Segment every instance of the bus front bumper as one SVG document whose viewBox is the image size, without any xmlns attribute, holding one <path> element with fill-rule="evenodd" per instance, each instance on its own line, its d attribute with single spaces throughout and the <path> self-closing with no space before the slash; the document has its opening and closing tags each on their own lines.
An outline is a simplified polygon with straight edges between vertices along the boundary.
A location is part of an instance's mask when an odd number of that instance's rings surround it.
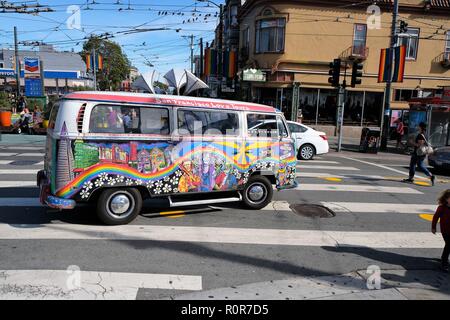
<svg viewBox="0 0 450 320">
<path fill-rule="evenodd" d="M 61 209 L 71 209 L 75 208 L 76 204 L 75 200 L 60 198 L 55 196 L 50 193 L 50 185 L 47 178 L 44 170 L 40 170 L 37 175 L 37 185 L 40 189 L 40 200 L 41 204 L 45 205 L 51 208 L 63 210 Z"/>
</svg>

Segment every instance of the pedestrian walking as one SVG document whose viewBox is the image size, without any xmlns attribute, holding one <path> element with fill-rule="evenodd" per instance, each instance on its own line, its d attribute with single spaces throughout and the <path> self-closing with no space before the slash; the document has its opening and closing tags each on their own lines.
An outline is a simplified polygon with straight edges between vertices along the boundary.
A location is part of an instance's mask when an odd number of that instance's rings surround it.
<svg viewBox="0 0 450 320">
<path fill-rule="evenodd" d="M 402 141 L 404 134 L 404 124 L 403 122 L 400 118 L 395 121 L 396 125 L 396 137 L 397 141 L 396 148 L 398 149 L 401 144 L 402 146 Z"/>
<path fill-rule="evenodd" d="M 18 113 L 22 113 L 22 112 L 27 106 L 25 99 L 23 96 L 20 96 L 17 104 L 17 111 Z"/>
<path fill-rule="evenodd" d="M 450 189 L 446 189 L 441 195 L 438 200 L 439 206 L 437 209 L 432 221 L 432 233 L 436 235 L 436 228 L 438 220 L 440 220 L 440 230 L 444 240 L 445 244 L 441 258 L 442 268 L 447 273 L 449 269 L 449 262 L 448 260 L 450 252 Z"/>
<path fill-rule="evenodd" d="M 420 123 L 418 128 L 419 132 L 415 139 L 414 150 L 411 156 L 410 164 L 409 169 L 409 178 L 402 181 L 405 182 L 414 182 L 415 171 L 417 166 L 429 177 L 433 186 L 435 182 L 435 177 L 426 167 L 424 162 L 427 156 L 427 152 L 423 150 L 426 149 L 431 148 L 425 137 L 426 129 L 426 123 Z M 423 148 L 427 146 L 429 148 Z"/>
</svg>

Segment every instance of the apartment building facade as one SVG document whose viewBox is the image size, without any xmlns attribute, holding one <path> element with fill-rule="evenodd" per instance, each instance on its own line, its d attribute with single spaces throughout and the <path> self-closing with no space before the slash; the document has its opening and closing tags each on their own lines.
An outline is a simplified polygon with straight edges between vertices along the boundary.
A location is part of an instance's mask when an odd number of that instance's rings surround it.
<svg viewBox="0 0 450 320">
<path fill-rule="evenodd" d="M 271 105 L 283 111 L 287 117 L 294 120 L 301 119 L 303 123 L 319 127 L 332 135 L 336 120 L 336 92 L 328 82 L 329 63 L 338 57 L 348 64 L 348 68 L 342 70 L 341 82 L 347 72 L 346 82 L 350 84 L 351 66 L 354 61 L 364 64 L 362 83 L 355 88 L 348 88 L 344 121 L 347 133 L 354 131 L 357 136 L 362 126 L 380 126 L 384 107 L 385 83 L 377 83 L 381 49 L 390 47 L 393 0 L 378 1 L 375 7 L 371 1 L 342 0 L 338 1 L 322 0 L 313 1 L 301 0 L 247 0 L 239 12 L 240 33 L 239 54 L 240 95 L 242 99 Z M 398 43 L 407 46 L 407 58 L 403 83 L 393 83 L 391 105 L 393 117 L 401 116 L 409 111 L 407 100 L 416 97 L 424 97 L 436 94 L 445 86 L 450 86 L 450 0 L 400 0 L 399 19 L 408 24 L 407 29 L 398 35 Z M 254 79 L 245 75 L 249 70 L 261 76 Z M 298 99 L 298 114 L 293 107 L 293 96 Z"/>
</svg>

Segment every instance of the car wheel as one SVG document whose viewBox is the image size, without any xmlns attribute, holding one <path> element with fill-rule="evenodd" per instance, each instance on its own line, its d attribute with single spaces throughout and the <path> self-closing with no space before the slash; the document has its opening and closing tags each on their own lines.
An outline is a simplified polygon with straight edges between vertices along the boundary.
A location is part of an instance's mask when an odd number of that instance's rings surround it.
<svg viewBox="0 0 450 320">
<path fill-rule="evenodd" d="M 247 183 L 242 193 L 243 197 L 243 202 L 247 208 L 255 210 L 261 209 L 267 206 L 271 202 L 273 194 L 273 190 L 271 182 L 267 178 L 263 176 L 252 176 Z"/>
<path fill-rule="evenodd" d="M 97 215 L 102 222 L 108 225 L 119 225 L 128 224 L 136 218 L 140 212 L 142 207 L 142 198 L 140 192 L 136 189 L 132 188 L 122 189 L 114 189 L 106 189 L 103 191 L 98 199 L 97 206 Z"/>
<path fill-rule="evenodd" d="M 312 160 L 315 154 L 315 149 L 313 145 L 309 144 L 305 144 L 300 147 L 298 155 L 298 158 L 302 160 Z"/>
</svg>

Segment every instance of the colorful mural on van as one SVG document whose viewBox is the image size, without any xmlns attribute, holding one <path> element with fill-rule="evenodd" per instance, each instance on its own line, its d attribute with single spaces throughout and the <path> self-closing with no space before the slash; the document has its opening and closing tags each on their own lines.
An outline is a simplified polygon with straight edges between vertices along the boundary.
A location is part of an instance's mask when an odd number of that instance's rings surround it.
<svg viewBox="0 0 450 320">
<path fill-rule="evenodd" d="M 296 159 L 293 146 L 288 143 L 264 141 L 219 141 L 215 142 L 191 141 L 145 142 L 141 141 L 119 142 L 106 142 L 78 140 L 71 140 L 61 135 L 57 152 L 56 195 L 64 199 L 77 198 L 81 200 L 88 200 L 95 190 L 103 187 L 134 186 L 145 186 L 153 196 L 158 196 L 194 192 L 227 191 L 238 190 L 245 185 L 252 173 L 257 171 L 272 172 L 277 179 L 277 187 L 281 189 L 295 185 L 295 173 Z"/>
</svg>

